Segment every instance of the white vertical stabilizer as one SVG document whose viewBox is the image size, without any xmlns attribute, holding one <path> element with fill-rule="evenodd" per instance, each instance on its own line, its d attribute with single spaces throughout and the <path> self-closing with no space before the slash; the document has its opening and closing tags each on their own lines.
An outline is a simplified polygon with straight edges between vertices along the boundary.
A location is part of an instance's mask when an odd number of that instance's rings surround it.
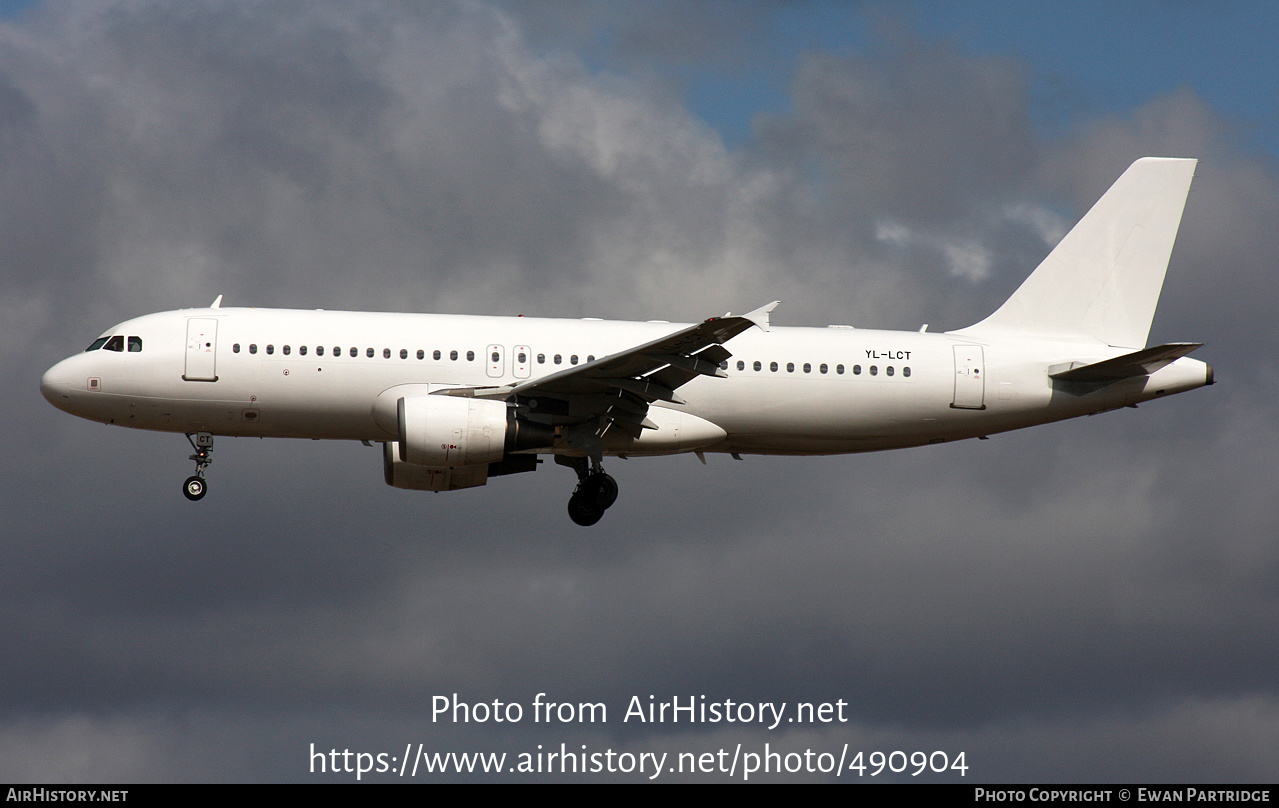
<svg viewBox="0 0 1279 808">
<path fill-rule="evenodd" d="M 1144 348 L 1197 162 L 1193 159 L 1145 157 L 1134 162 L 1004 304 L 988 318 L 957 333 L 976 338 L 1011 331 L 1061 338 L 1094 340 L 1113 347 Z"/>
</svg>

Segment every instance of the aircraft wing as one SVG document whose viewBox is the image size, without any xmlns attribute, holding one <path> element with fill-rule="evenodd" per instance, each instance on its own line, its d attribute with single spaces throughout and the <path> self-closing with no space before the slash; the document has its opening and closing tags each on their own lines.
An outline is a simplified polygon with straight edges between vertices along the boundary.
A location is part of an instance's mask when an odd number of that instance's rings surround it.
<svg viewBox="0 0 1279 808">
<path fill-rule="evenodd" d="M 644 428 L 657 428 L 646 416 L 649 403 L 659 400 L 679 404 L 685 403 L 675 390 L 699 375 L 725 377 L 719 364 L 732 355 L 722 344 L 752 327 L 769 328 L 769 314 L 779 301 L 775 301 L 745 315 L 714 317 L 650 342 L 532 380 L 492 388 L 455 388 L 439 392 L 449 395 L 517 400 L 531 419 L 553 424 L 580 423 L 597 417 L 601 421 L 601 434 L 610 424 L 637 438 Z"/>
</svg>

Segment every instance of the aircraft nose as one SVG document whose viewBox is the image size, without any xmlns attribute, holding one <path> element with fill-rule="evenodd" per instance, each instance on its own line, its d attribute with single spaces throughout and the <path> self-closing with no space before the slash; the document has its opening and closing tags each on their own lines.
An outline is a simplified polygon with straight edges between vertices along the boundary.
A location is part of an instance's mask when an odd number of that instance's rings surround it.
<svg viewBox="0 0 1279 808">
<path fill-rule="evenodd" d="M 64 409 L 70 400 L 71 383 L 66 360 L 54 365 L 43 374 L 40 385 L 41 394 L 49 402 L 60 409 Z"/>
</svg>

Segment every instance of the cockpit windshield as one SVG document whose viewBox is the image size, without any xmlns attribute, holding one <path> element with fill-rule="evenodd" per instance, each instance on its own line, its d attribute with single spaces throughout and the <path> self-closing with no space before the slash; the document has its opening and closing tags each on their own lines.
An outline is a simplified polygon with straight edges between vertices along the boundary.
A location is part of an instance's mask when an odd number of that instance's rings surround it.
<svg viewBox="0 0 1279 808">
<path fill-rule="evenodd" d="M 94 341 L 84 352 L 88 352 L 101 349 L 124 353 L 126 346 L 125 337 L 120 335 L 106 337 L 101 337 Z M 140 352 L 142 348 L 142 339 L 137 336 L 127 336 L 127 352 Z"/>
</svg>

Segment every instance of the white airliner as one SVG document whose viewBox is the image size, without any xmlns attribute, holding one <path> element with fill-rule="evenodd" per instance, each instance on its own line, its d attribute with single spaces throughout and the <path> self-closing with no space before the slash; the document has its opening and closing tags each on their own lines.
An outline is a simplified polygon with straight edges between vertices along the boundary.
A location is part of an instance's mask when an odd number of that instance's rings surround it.
<svg viewBox="0 0 1279 808">
<path fill-rule="evenodd" d="M 214 435 L 354 440 L 382 444 L 385 481 L 398 488 L 443 491 L 485 485 L 491 476 L 534 471 L 543 453 L 578 472 L 568 511 L 578 525 L 594 525 L 617 498 L 617 484 L 602 468 L 603 457 L 699 453 L 817 455 L 883 450 L 960 440 L 1120 408 L 1213 383 L 1211 366 L 1186 357 L 1200 342 L 1144 347 L 1197 161 L 1190 159 L 1145 158 L 1134 163 L 996 312 L 970 328 L 941 333 L 770 326 L 772 303 L 745 315 L 711 318 L 699 324 L 257 309 L 212 307 L 146 315 L 111 328 L 86 349 L 46 371 L 40 389 L 53 406 L 86 419 L 135 428 L 185 433 L 194 448 L 195 474 L 183 483 L 188 499 L 202 499 Z"/>
</svg>

